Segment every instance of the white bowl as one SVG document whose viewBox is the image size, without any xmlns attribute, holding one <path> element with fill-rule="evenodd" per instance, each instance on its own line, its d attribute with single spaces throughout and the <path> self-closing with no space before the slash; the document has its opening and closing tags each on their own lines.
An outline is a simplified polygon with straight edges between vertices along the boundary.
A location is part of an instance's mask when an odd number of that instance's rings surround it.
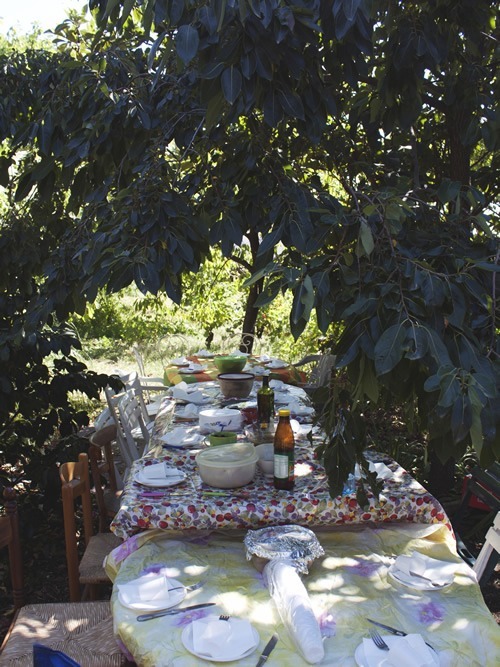
<svg viewBox="0 0 500 667">
<path fill-rule="evenodd" d="M 255 448 L 251 443 L 240 442 L 236 443 L 221 445 L 200 451 L 196 456 L 196 460 L 201 478 L 208 485 L 220 488 L 237 488 L 249 483 L 254 478 L 258 457 Z"/>
<path fill-rule="evenodd" d="M 274 443 L 263 443 L 255 446 L 255 450 L 259 458 L 257 463 L 261 469 L 265 476 L 273 476 L 274 472 Z"/>
<path fill-rule="evenodd" d="M 200 432 L 205 434 L 222 431 L 237 431 L 241 429 L 242 423 L 242 416 L 240 410 L 229 408 L 208 408 L 199 411 L 199 424 Z"/>
</svg>

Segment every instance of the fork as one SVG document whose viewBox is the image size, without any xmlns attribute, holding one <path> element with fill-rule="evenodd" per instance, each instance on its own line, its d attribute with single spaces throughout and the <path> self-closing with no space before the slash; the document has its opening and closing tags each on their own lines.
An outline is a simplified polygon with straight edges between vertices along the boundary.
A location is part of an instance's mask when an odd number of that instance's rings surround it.
<svg viewBox="0 0 500 667">
<path fill-rule="evenodd" d="M 184 589 L 189 592 L 194 591 L 202 587 L 205 582 L 203 580 L 189 586 L 180 586 L 168 589 L 168 592 L 175 591 L 175 590 Z"/>
<path fill-rule="evenodd" d="M 377 630 L 374 629 L 370 629 L 370 634 L 373 641 L 377 647 L 378 648 L 385 651 L 389 651 L 390 649 L 386 642 L 383 639 Z"/>
</svg>

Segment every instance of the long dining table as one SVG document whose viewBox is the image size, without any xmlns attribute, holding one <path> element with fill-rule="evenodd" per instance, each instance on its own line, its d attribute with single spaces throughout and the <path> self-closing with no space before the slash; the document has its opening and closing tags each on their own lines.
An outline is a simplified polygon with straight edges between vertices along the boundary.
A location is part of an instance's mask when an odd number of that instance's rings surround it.
<svg viewBox="0 0 500 667">
<path fill-rule="evenodd" d="M 319 665 L 381 667 L 382 663 L 373 661 L 368 649 L 370 618 L 425 639 L 432 647 L 430 666 L 494 667 L 500 654 L 500 632 L 485 604 L 473 571 L 458 557 L 451 525 L 442 505 L 400 465 L 383 452 L 370 451 L 366 454 L 384 485 L 378 498 L 368 493 L 368 507 L 359 508 L 353 487 L 335 499 L 330 497 L 325 471 L 313 452 L 321 434 L 307 416 L 296 415 L 296 483 L 293 491 L 275 491 L 272 482 L 258 469 L 252 482 L 238 489 L 216 489 L 203 483 L 196 466 L 196 453 L 209 445 L 202 439 L 194 445 L 168 446 L 162 437 L 178 425 L 196 429 L 196 423 L 184 420 L 185 402 L 166 397 L 158 413 L 147 452 L 132 467 L 122 495 L 121 506 L 111 525 L 113 532 L 125 541 L 106 558 L 106 569 L 113 583 L 112 604 L 115 634 L 125 653 L 141 667 L 194 667 L 217 662 L 198 650 L 192 635 L 194 624 L 222 616 L 249 623 L 254 634 L 251 648 L 227 664 L 254 666 L 268 641 L 275 632 L 279 639 L 266 664 L 301 667 L 310 663 L 300 651 L 269 590 L 264 574 L 245 548 L 245 537 L 261 528 L 288 525 L 306 527 L 315 533 L 324 552 L 313 561 L 302 578 L 321 632 L 324 656 Z M 140 622 L 142 603 L 130 604 L 123 595 L 127 586 L 144 578 L 162 577 L 181 584 L 182 596 L 174 609 L 206 602 L 214 605 Z M 396 556 L 418 552 L 453 566 L 453 581 L 444 586 L 408 587 L 390 575 Z M 168 488 L 148 488 L 137 481 L 140 470 L 162 461 L 186 474 L 184 481 Z M 280 386 L 280 392 L 295 403 L 307 405 L 308 398 L 301 388 Z M 220 400 L 216 382 L 197 383 L 215 404 Z"/>
</svg>

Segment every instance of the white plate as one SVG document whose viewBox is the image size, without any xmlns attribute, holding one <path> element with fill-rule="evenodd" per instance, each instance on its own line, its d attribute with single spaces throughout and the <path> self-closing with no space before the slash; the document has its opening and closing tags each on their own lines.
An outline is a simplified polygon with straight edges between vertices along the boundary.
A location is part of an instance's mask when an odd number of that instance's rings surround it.
<svg viewBox="0 0 500 667">
<path fill-rule="evenodd" d="M 131 603 L 124 601 L 122 592 L 118 591 L 118 601 L 124 606 L 131 609 L 139 611 L 155 611 L 164 609 L 168 609 L 177 605 L 184 599 L 187 593 L 185 588 L 179 580 L 172 579 L 168 579 L 169 589 L 178 588 L 170 592 L 167 599 L 163 598 L 159 598 L 153 601 L 139 601 Z"/>
<path fill-rule="evenodd" d="M 155 479 L 147 479 L 142 476 L 142 470 L 136 471 L 134 475 L 134 480 L 140 484 L 146 486 L 163 488 L 173 486 L 183 482 L 186 478 L 186 474 L 182 471 L 176 468 L 170 468 L 177 473 L 175 476 Z"/>
<path fill-rule="evenodd" d="M 252 630 L 254 637 L 254 645 L 246 651 L 242 653 L 238 650 L 231 657 L 214 654 L 210 655 L 196 652 L 193 645 L 192 629 L 192 625 L 191 623 L 184 628 L 181 637 L 181 639 L 185 648 L 194 655 L 200 658 L 216 662 L 230 662 L 236 660 L 242 659 L 252 654 L 258 646 L 260 641 L 260 636 L 252 625 Z"/>
<path fill-rule="evenodd" d="M 377 650 L 380 654 L 380 659 L 375 661 L 367 661 L 362 642 L 356 649 L 354 656 L 358 667 L 384 667 L 393 663 L 389 663 L 386 658 L 387 652 L 381 649 Z M 430 647 L 432 652 L 433 664 L 437 667 L 440 665 L 440 660 L 438 655 L 435 650 Z M 396 636 L 390 635 L 381 637 L 391 647 L 391 642 L 398 638 Z"/>
<path fill-rule="evenodd" d="M 279 369 L 286 368 L 289 364 L 281 360 L 272 360 L 268 362 L 267 361 L 266 366 L 271 369 Z"/>
<path fill-rule="evenodd" d="M 428 580 L 405 573 L 398 570 L 393 565 L 387 570 L 390 577 L 399 583 L 415 590 L 423 590 L 427 591 L 438 590 L 448 587 L 453 583 L 453 581 L 443 584 L 437 585 Z"/>
<path fill-rule="evenodd" d="M 194 374 L 203 373 L 206 369 L 206 367 L 199 368 L 181 367 L 180 372 L 182 374 Z"/>
</svg>

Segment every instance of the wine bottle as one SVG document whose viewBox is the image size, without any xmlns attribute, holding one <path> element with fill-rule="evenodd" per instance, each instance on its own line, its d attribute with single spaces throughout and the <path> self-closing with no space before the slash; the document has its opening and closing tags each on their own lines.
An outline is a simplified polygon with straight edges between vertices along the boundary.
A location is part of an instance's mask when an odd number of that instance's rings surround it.
<svg viewBox="0 0 500 667">
<path fill-rule="evenodd" d="M 294 487 L 294 437 L 292 428 L 290 422 L 290 411 L 286 409 L 279 409 L 279 419 L 274 438 L 274 488 L 281 490 L 292 490 Z"/>
<path fill-rule="evenodd" d="M 267 430 L 274 419 L 274 392 L 269 385 L 269 375 L 263 375 L 262 384 L 257 393 L 258 420 L 261 430 Z"/>
</svg>

